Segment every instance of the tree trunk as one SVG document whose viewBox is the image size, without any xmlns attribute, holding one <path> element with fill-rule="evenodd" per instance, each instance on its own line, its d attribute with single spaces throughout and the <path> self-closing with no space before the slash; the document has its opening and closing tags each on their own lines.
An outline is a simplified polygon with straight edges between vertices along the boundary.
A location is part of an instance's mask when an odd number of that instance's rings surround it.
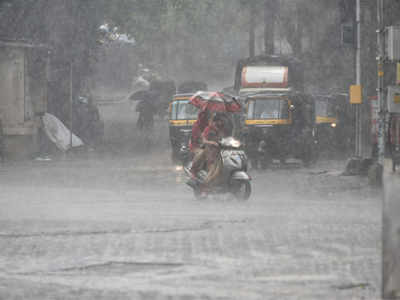
<svg viewBox="0 0 400 300">
<path fill-rule="evenodd" d="M 255 35 L 256 19 L 257 9 L 256 4 L 254 1 L 251 3 L 250 12 L 250 17 L 249 40 L 249 55 L 250 57 L 254 57 L 255 55 Z"/>
<path fill-rule="evenodd" d="M 264 48 L 265 54 L 269 54 L 270 55 L 274 54 L 275 48 L 274 50 L 274 46 L 275 16 L 277 12 L 278 4 L 277 0 L 265 0 L 264 3 Z"/>
</svg>

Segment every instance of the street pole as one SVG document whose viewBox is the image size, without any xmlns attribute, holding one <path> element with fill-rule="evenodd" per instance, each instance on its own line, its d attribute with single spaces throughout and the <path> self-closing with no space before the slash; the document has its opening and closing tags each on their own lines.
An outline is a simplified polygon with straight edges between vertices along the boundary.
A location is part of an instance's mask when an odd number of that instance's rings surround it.
<svg viewBox="0 0 400 300">
<path fill-rule="evenodd" d="M 356 0 L 356 31 L 357 35 L 356 46 L 356 85 L 361 85 L 361 35 L 360 14 L 361 16 L 360 7 L 360 0 Z M 363 152 L 362 151 L 362 127 L 361 108 L 361 104 L 357 104 L 355 108 L 356 118 L 356 130 L 355 153 L 355 157 L 361 157 Z"/>
<path fill-rule="evenodd" d="M 73 113 L 73 63 L 71 60 L 70 65 L 70 107 L 69 111 L 70 117 L 69 115 L 70 121 L 70 149 L 72 149 L 72 144 L 73 136 L 72 129 L 73 123 L 72 119 Z"/>
<path fill-rule="evenodd" d="M 380 170 L 383 170 L 385 151 L 385 129 L 386 109 L 383 86 L 384 74 L 384 40 L 383 36 L 384 32 L 383 11 L 383 0 L 377 0 L 377 24 L 378 22 L 377 36 L 378 54 L 377 61 L 378 75 L 377 86 L 377 90 L 379 109 L 378 132 L 378 163 Z M 381 177 L 382 172 L 378 175 Z M 378 178 L 381 180 L 382 178 Z"/>
</svg>

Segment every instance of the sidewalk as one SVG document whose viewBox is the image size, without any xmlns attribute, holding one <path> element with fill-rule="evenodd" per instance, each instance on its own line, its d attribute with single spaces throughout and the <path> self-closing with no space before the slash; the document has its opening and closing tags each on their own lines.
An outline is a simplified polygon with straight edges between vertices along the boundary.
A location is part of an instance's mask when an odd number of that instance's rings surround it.
<svg viewBox="0 0 400 300">
<path fill-rule="evenodd" d="M 383 245 L 383 275 L 382 280 L 384 296 L 391 299 L 400 298 L 400 170 L 397 170 L 394 174 L 392 171 L 391 159 L 386 159 L 384 165 L 384 193 L 383 216 L 383 228 L 382 233 Z"/>
</svg>

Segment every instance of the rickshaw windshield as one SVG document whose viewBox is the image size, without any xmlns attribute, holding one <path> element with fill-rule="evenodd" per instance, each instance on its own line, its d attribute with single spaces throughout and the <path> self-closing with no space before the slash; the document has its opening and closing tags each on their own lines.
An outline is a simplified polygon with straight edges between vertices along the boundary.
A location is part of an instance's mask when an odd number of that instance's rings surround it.
<svg viewBox="0 0 400 300">
<path fill-rule="evenodd" d="M 322 100 L 317 100 L 315 106 L 316 112 L 316 116 L 321 117 L 335 118 L 337 117 L 334 103 L 332 103 L 328 100 Z"/>
<path fill-rule="evenodd" d="M 193 120 L 197 119 L 198 109 L 196 107 L 189 103 L 189 100 L 178 100 L 180 101 L 176 101 L 172 102 L 171 107 L 171 112 L 170 119 L 173 120 Z"/>
<path fill-rule="evenodd" d="M 254 100 L 250 100 L 248 108 L 247 119 L 259 120 L 272 119 L 289 119 L 289 111 L 288 100 L 280 99 L 258 99 Z"/>
</svg>

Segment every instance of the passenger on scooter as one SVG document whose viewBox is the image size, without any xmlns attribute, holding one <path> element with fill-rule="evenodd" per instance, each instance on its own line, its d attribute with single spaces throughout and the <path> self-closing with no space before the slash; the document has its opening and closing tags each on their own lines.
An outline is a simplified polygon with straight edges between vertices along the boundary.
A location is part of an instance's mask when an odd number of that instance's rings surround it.
<svg viewBox="0 0 400 300">
<path fill-rule="evenodd" d="M 202 145 L 202 134 L 204 130 L 207 126 L 209 121 L 210 116 L 210 112 L 207 110 L 203 110 L 198 114 L 198 118 L 192 127 L 192 135 L 190 140 L 189 147 L 194 156 L 192 162 L 191 172 L 193 176 L 196 176 L 197 172 L 199 172 L 202 166 L 205 162 L 205 151 Z"/>
<path fill-rule="evenodd" d="M 203 186 L 204 188 L 209 187 L 216 182 L 221 169 L 222 162 L 219 153 L 219 148 L 218 141 L 227 136 L 227 132 L 224 125 L 224 121 L 225 117 L 223 113 L 216 113 L 213 118 L 208 127 L 204 131 L 202 135 L 202 140 L 205 147 L 204 155 L 207 161 L 207 176 L 204 182 Z"/>
</svg>

